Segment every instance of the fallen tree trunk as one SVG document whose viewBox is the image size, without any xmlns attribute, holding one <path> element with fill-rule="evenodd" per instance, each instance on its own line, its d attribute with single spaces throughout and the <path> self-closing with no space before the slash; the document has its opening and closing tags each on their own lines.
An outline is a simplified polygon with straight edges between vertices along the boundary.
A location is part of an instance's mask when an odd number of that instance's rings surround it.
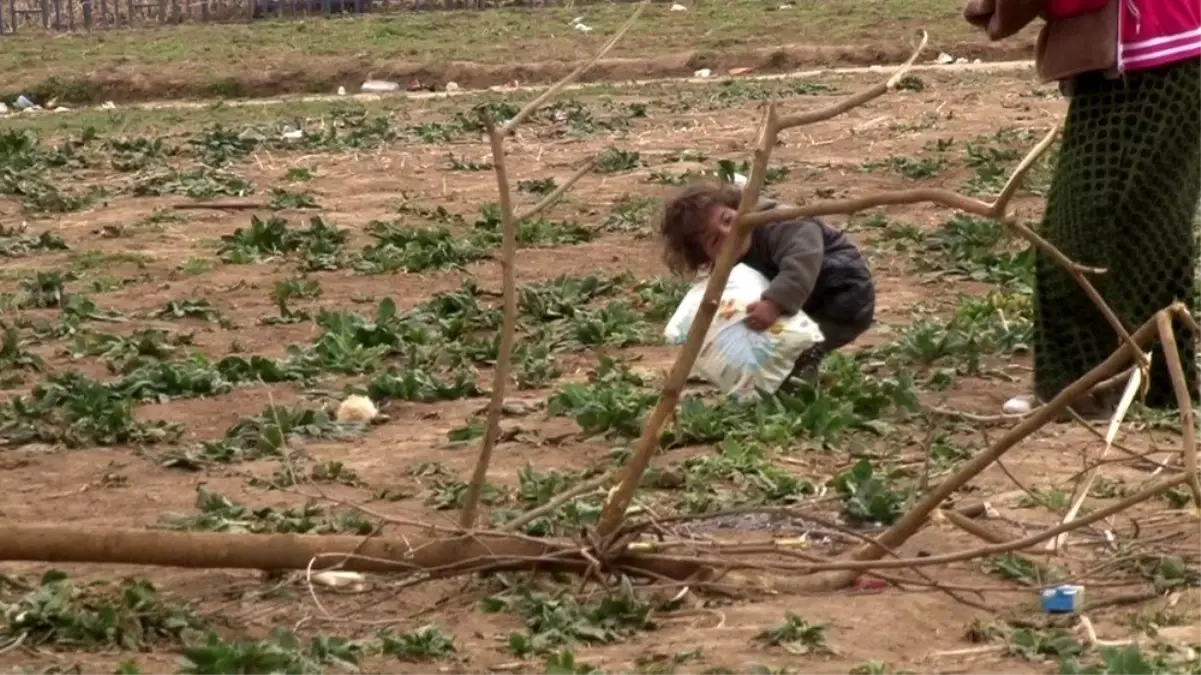
<svg viewBox="0 0 1201 675">
<path fill-rule="evenodd" d="M 597 563 L 576 544 L 488 532 L 454 535 L 436 539 L 407 536 L 403 538 L 365 538 L 357 536 L 188 532 L 126 528 L 99 528 L 64 525 L 0 525 L 0 560 L 71 563 L 122 564 L 189 568 L 222 568 L 272 570 L 292 570 L 336 568 L 364 572 L 421 572 L 436 577 L 505 570 L 566 571 L 584 574 Z M 682 580 L 692 578 L 705 568 L 696 563 L 672 557 L 625 552 L 607 561 L 607 571 L 618 571 L 633 576 Z"/>
</svg>

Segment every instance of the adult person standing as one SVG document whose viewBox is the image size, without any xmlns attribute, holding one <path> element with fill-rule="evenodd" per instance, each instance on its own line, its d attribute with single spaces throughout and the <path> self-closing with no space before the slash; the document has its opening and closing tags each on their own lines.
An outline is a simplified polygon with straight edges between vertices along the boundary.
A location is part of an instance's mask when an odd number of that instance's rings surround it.
<svg viewBox="0 0 1201 675">
<path fill-rule="evenodd" d="M 969 0 L 963 16 L 995 41 L 1011 36 L 1040 16 L 1045 22 L 1036 45 L 1036 70 L 1042 81 L 1057 81 L 1070 100 L 1058 158 L 1040 230 L 1041 235 L 1072 259 L 1084 265 L 1108 269 L 1090 280 L 1130 332 L 1176 299 L 1198 308 L 1198 237 L 1196 220 L 1201 199 L 1201 3 L 1196 0 Z M 1120 344 L 1117 334 L 1072 278 L 1045 255 L 1037 254 L 1035 266 L 1034 393 L 1007 401 L 1005 409 L 1020 413 L 1046 401 L 1108 357 Z M 1176 402 L 1161 346 L 1155 346 L 1146 403 L 1151 407 L 1175 408 Z M 1178 321 L 1173 324 L 1190 394 L 1198 402 L 1197 339 Z M 1112 402 L 1091 396 L 1073 405 L 1080 414 L 1105 414 Z"/>
</svg>

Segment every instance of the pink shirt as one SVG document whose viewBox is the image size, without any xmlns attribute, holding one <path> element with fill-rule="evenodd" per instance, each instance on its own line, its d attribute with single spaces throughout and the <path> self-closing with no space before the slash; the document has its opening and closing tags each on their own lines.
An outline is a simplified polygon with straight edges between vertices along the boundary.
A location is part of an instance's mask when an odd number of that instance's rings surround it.
<svg viewBox="0 0 1201 675">
<path fill-rule="evenodd" d="M 1201 57 L 1201 0 L 1119 0 L 1122 4 L 1118 19 L 1118 39 L 1117 69 L 1119 73 L 1156 67 L 1184 60 Z"/>
</svg>

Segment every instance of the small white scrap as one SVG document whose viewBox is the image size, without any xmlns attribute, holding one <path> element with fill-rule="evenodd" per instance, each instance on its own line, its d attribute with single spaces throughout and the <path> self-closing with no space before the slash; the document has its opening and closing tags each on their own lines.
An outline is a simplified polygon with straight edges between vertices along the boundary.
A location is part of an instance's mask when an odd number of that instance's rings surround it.
<svg viewBox="0 0 1201 675">
<path fill-rule="evenodd" d="M 25 110 L 36 107 L 34 103 L 24 95 L 19 95 L 14 103 L 14 107 L 20 110 Z"/>
<path fill-rule="evenodd" d="M 337 90 L 337 95 L 340 96 L 346 96 L 347 92 L 344 86 L 339 86 Z"/>
<path fill-rule="evenodd" d="M 698 78 L 706 78 L 711 77 L 712 73 L 711 69 L 706 68 L 702 68 L 694 72 L 694 76 Z"/>
<path fill-rule="evenodd" d="M 578 24 L 573 24 L 573 28 L 578 31 L 584 33 L 588 33 L 592 31 L 591 27 L 585 24 L 580 23 Z"/>
<path fill-rule="evenodd" d="M 378 410 L 369 397 L 360 395 L 349 395 L 338 407 L 335 417 L 338 422 L 355 422 L 368 423 L 378 416 Z"/>
<path fill-rule="evenodd" d="M 108 110 L 116 109 L 116 104 L 112 100 L 104 102 L 100 107 L 103 109 Z"/>
<path fill-rule="evenodd" d="M 957 64 L 966 64 L 970 61 L 965 57 L 960 57 L 955 60 L 956 65 Z"/>
<path fill-rule="evenodd" d="M 397 83 L 385 80 L 375 80 L 371 79 L 364 82 L 361 86 L 361 91 L 366 92 L 391 92 L 398 91 L 400 87 Z"/>
<path fill-rule="evenodd" d="M 353 590 L 362 590 L 365 584 L 365 577 L 361 574 L 355 572 L 341 571 L 325 571 L 316 573 L 311 576 L 312 583 L 334 588 L 349 588 Z"/>
<path fill-rule="evenodd" d="M 1003 406 L 1003 411 L 1005 414 L 1022 415 L 1027 414 L 1034 410 L 1038 406 L 1038 402 L 1035 396 L 1027 394 L 1012 397 L 1005 402 Z"/>
<path fill-rule="evenodd" d="M 445 91 L 452 92 L 459 91 L 460 87 L 456 82 L 450 80 L 445 86 Z"/>
<path fill-rule="evenodd" d="M 673 2 L 670 8 L 670 11 L 687 11 L 687 7 L 681 4 Z"/>
<path fill-rule="evenodd" d="M 956 59 L 954 57 L 944 52 L 940 52 L 936 60 L 937 63 L 944 65 L 953 63 Z"/>
<path fill-rule="evenodd" d="M 281 133 L 281 138 L 284 140 L 299 140 L 303 138 L 303 131 L 296 129 L 290 129 Z"/>
<path fill-rule="evenodd" d="M 9 113 L 9 110 L 6 104 L 2 102 L 0 102 L 0 115 L 5 115 Z"/>
<path fill-rule="evenodd" d="M 733 182 L 738 188 L 742 189 L 747 185 L 748 179 L 746 176 L 736 172 L 733 176 Z"/>
</svg>

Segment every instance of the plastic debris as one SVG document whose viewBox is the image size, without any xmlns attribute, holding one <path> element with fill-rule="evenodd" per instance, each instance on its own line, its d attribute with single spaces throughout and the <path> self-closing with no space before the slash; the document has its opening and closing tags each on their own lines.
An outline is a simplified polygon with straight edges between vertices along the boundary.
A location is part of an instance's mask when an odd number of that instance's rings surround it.
<svg viewBox="0 0 1201 675">
<path fill-rule="evenodd" d="M 378 416 L 378 410 L 370 398 L 362 395 L 350 395 L 339 405 L 334 418 L 339 422 L 357 422 L 366 423 Z"/>
<path fill-rule="evenodd" d="M 459 91 L 460 87 L 456 82 L 450 80 L 445 86 L 445 91 L 452 92 Z"/>
<path fill-rule="evenodd" d="M 953 63 L 956 60 L 952 56 L 942 51 L 937 57 L 936 62 L 944 65 Z"/>
<path fill-rule="evenodd" d="M 365 577 L 359 573 L 344 571 L 324 571 L 316 573 L 311 576 L 311 581 L 316 584 L 322 585 L 335 588 L 348 588 L 354 590 L 360 590 L 364 587 Z"/>
<path fill-rule="evenodd" d="M 687 11 L 687 7 L 681 4 L 673 2 L 670 8 L 670 11 Z"/>
<path fill-rule="evenodd" d="M 1084 587 L 1079 585 L 1061 585 L 1056 587 L 1043 590 L 1041 596 L 1041 606 L 1043 612 L 1053 614 L 1076 613 L 1083 604 L 1084 592 Z"/>
<path fill-rule="evenodd" d="M 347 92 L 344 86 L 339 86 L 337 90 L 337 95 L 339 96 L 343 96 L 347 95 Z"/>
<path fill-rule="evenodd" d="M 693 367 L 692 374 L 713 383 L 726 394 L 741 400 L 755 400 L 761 390 L 772 394 L 790 376 L 797 358 L 803 351 L 824 339 L 817 324 L 802 312 L 782 318 L 765 331 L 755 331 L 745 324 L 746 308 L 758 300 L 769 285 L 769 280 L 757 271 L 743 264 L 736 264 L 731 271 L 712 324 L 705 336 L 700 355 Z M 684 344 L 705 292 L 708 279 L 700 278 L 687 292 L 665 327 L 664 335 L 669 346 Z"/>
<path fill-rule="evenodd" d="M 366 92 L 391 92 L 398 91 L 400 87 L 397 83 L 384 80 L 376 80 L 372 79 L 364 82 L 361 87 L 361 91 Z"/>
<path fill-rule="evenodd" d="M 702 68 L 694 72 L 694 76 L 700 78 L 706 78 L 711 77 L 712 73 L 711 69 L 706 68 Z"/>
<path fill-rule="evenodd" d="M 24 95 L 19 95 L 14 103 L 14 107 L 19 110 L 25 110 L 37 107 L 34 103 Z"/>
</svg>

